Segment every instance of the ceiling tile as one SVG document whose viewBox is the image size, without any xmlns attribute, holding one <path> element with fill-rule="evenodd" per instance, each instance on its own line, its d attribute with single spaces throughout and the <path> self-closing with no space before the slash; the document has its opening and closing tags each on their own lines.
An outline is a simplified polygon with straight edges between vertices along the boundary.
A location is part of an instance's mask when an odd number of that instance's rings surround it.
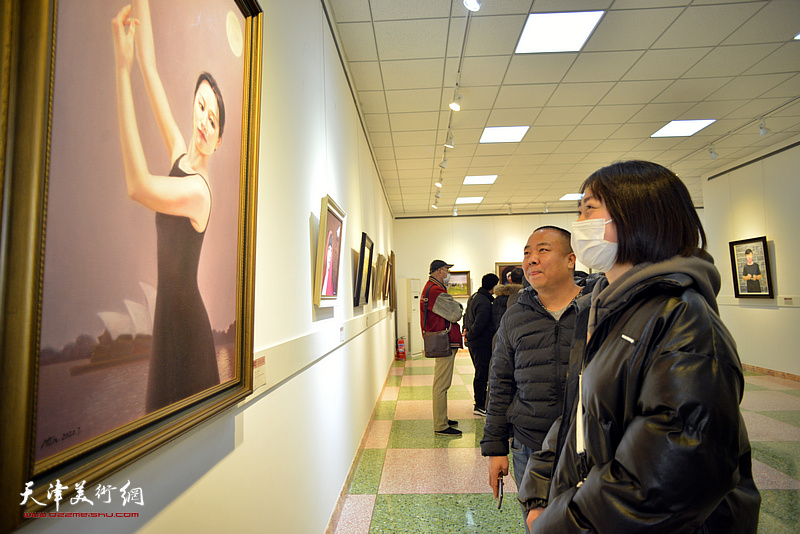
<svg viewBox="0 0 800 534">
<path fill-rule="evenodd" d="M 461 75 L 461 84 L 464 86 L 493 86 L 500 85 L 508 67 L 508 57 L 504 56 L 489 56 L 487 57 L 465 57 L 463 63 Z M 456 83 L 454 78 L 453 85 Z"/>
<path fill-rule="evenodd" d="M 731 81 L 734 78 L 711 78 L 681 79 L 677 80 L 654 99 L 652 103 L 689 102 L 694 102 L 705 99 L 712 94 Z"/>
<path fill-rule="evenodd" d="M 626 80 L 661 80 L 680 77 L 706 55 L 710 52 L 712 48 L 691 48 L 660 50 L 652 50 L 645 52 L 634 66 L 620 78 Z"/>
<path fill-rule="evenodd" d="M 437 88 L 431 89 L 422 89 L 400 90 L 386 91 L 386 102 L 390 113 L 398 113 L 428 111 L 438 111 L 441 98 L 441 89 Z"/>
<path fill-rule="evenodd" d="M 438 116 L 438 112 L 418 112 L 416 113 L 394 113 L 390 114 L 389 119 L 391 123 L 391 127 L 393 131 L 411 131 L 421 129 L 426 130 L 436 129 Z"/>
<path fill-rule="evenodd" d="M 561 81 L 568 70 L 577 57 L 576 53 L 560 53 L 556 54 L 514 54 L 508 67 L 503 84 L 528 84 L 557 83 Z"/>
<path fill-rule="evenodd" d="M 800 27 L 800 3 L 795 0 L 777 0 L 765 4 L 763 8 L 756 13 L 723 42 L 723 44 L 749 44 L 779 41 L 787 41 L 791 39 L 797 34 Z"/>
<path fill-rule="evenodd" d="M 469 30 L 469 36 L 465 56 L 479 56 L 508 55 L 513 53 L 527 18 L 527 14 L 520 15 L 494 16 L 477 17 L 472 19 Z"/>
<path fill-rule="evenodd" d="M 447 19 L 450 15 L 449 2 L 437 1 L 433 1 L 421 2 L 417 0 L 374 0 L 371 2 L 372 8 L 372 15 L 375 21 L 392 20 L 421 19 L 430 18 L 442 18 Z"/>
<path fill-rule="evenodd" d="M 712 50 L 683 75 L 686 77 L 736 76 L 746 71 L 778 49 L 781 45 L 772 43 L 767 44 L 744 46 L 726 46 L 718 47 Z"/>
<path fill-rule="evenodd" d="M 405 20 L 385 22 L 378 22 L 374 24 L 378 52 L 380 60 L 442 58 L 446 51 L 448 19 Z"/>
<path fill-rule="evenodd" d="M 605 96 L 600 103 L 605 105 L 608 104 L 638 104 L 649 103 L 672 83 L 670 80 L 656 80 L 652 81 L 619 81 Z"/>
<path fill-rule="evenodd" d="M 641 50 L 648 49 L 658 37 L 671 25 L 683 10 L 679 8 L 667 8 L 663 9 L 643 9 L 613 10 L 605 13 L 597 27 L 584 47 L 584 51 L 604 51 Z"/>
<path fill-rule="evenodd" d="M 359 102 L 363 113 L 386 113 L 387 109 L 386 104 L 386 97 L 384 91 L 360 91 L 358 94 Z"/>
<path fill-rule="evenodd" d="M 582 125 L 613 124 L 619 124 L 627 121 L 644 107 L 639 104 L 633 104 L 629 105 L 606 105 L 594 107 L 582 120 Z"/>
<path fill-rule="evenodd" d="M 497 126 L 507 126 L 530 125 L 535 121 L 542 108 L 520 108 L 516 109 L 494 109 L 489 116 L 486 126 L 496 127 Z"/>
<path fill-rule="evenodd" d="M 383 86 L 381 76 L 381 71 L 378 62 L 352 62 L 348 65 L 353 78 L 353 82 L 357 91 L 383 90 Z"/>
<path fill-rule="evenodd" d="M 417 59 L 413 60 L 381 61 L 381 68 L 384 84 L 386 90 L 407 89 L 441 88 L 442 84 L 444 59 Z"/>
<path fill-rule="evenodd" d="M 330 0 L 334 18 L 338 23 L 362 21 L 371 21 L 369 0 Z"/>
<path fill-rule="evenodd" d="M 617 52 L 598 52 L 581 54 L 572 64 L 563 81 L 568 82 L 582 82 L 615 81 L 621 78 L 642 55 L 642 51 L 619 51 Z"/>
<path fill-rule="evenodd" d="M 504 85 L 500 87 L 494 108 L 506 108 L 537 107 L 544 106 L 559 84 L 536 84 L 534 85 Z"/>
<path fill-rule="evenodd" d="M 348 61 L 377 61 L 378 57 L 374 37 L 372 24 L 369 22 L 359 22 L 355 23 L 350 23 L 340 24 L 338 28 L 345 53 L 347 57 Z"/>
<path fill-rule="evenodd" d="M 763 6 L 763 2 L 751 2 L 747 3 L 733 3 L 722 5 L 689 6 L 656 42 L 653 48 L 671 48 L 713 46 L 722 42 Z"/>
<path fill-rule="evenodd" d="M 595 105 L 614 87 L 615 83 L 611 82 L 593 82 L 589 83 L 563 83 L 558 85 L 547 104 L 551 106 L 588 105 Z"/>
<path fill-rule="evenodd" d="M 534 123 L 534 127 L 547 126 L 570 125 L 576 125 L 580 123 L 593 108 L 590 106 L 574 106 L 572 107 L 547 107 L 541 110 Z"/>
</svg>

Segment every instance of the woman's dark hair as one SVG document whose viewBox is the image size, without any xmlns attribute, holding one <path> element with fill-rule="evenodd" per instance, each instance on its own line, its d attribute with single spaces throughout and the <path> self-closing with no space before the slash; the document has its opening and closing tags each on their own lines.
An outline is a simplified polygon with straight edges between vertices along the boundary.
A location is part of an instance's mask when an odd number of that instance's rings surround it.
<svg viewBox="0 0 800 534">
<path fill-rule="evenodd" d="M 688 190 L 676 174 L 662 166 L 651 162 L 635 160 L 615 163 L 600 169 L 587 178 L 581 187 L 581 193 L 590 188 L 595 198 L 604 202 L 607 210 L 617 229 L 618 241 L 617 262 L 634 264 L 663 261 L 677 255 L 690 257 L 701 242 L 700 248 L 706 248 L 706 236 Z"/>
<path fill-rule="evenodd" d="M 219 133 L 218 138 L 221 139 L 223 135 L 225 120 L 225 108 L 223 98 L 217 82 L 209 72 L 201 72 L 197 80 L 194 93 L 195 97 L 200 86 L 204 81 L 208 83 L 212 90 L 216 98 L 219 112 Z"/>
<path fill-rule="evenodd" d="M 498 276 L 493 273 L 486 273 L 482 278 L 481 283 L 481 287 L 486 290 L 490 291 L 496 286 L 499 281 Z"/>
</svg>

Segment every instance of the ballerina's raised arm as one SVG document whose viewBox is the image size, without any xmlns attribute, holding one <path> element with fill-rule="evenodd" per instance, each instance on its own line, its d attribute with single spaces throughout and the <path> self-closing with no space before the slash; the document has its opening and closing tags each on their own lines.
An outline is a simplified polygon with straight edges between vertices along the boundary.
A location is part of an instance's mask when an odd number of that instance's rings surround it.
<svg viewBox="0 0 800 534">
<path fill-rule="evenodd" d="M 125 6 L 112 21 L 115 51 L 117 102 L 123 162 L 128 193 L 132 199 L 157 212 L 188 217 L 197 231 L 204 231 L 210 214 L 211 198 L 207 178 L 208 158 L 220 144 L 224 113 L 220 92 L 212 86 L 213 78 L 200 78 L 196 87 L 193 110 L 193 131 L 188 149 L 173 117 L 156 65 L 149 6 L 147 0 L 137 0 L 133 6 Z M 192 175 L 181 178 L 150 174 L 142 146 L 132 95 L 130 74 L 135 54 L 138 58 L 153 111 L 172 164 L 185 152 L 189 157 L 179 163 L 182 169 Z"/>
</svg>

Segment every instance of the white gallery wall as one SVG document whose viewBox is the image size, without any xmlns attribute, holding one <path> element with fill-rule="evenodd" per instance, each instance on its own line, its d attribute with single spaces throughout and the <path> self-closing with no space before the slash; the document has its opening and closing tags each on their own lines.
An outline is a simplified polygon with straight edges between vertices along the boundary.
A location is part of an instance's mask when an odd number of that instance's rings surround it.
<svg viewBox="0 0 800 534">
<path fill-rule="evenodd" d="M 254 357 L 264 359 L 264 383 L 251 397 L 103 481 L 120 489 L 127 481 L 142 490 L 145 506 L 118 511 L 139 512 L 140 518 L 110 519 L 39 519 L 21 529 L 26 533 L 147 532 L 324 533 L 393 360 L 395 326 L 386 300 L 353 308 L 352 249 L 358 249 L 363 230 L 375 241 L 375 256 L 392 250 L 392 219 L 320 0 L 271 0 L 261 2 L 264 11 L 260 154 L 258 185 Z M 328 194 L 347 212 L 337 305 L 318 309 L 311 304 L 321 198 Z M 92 512 L 91 506 L 61 504 L 60 512 Z"/>
<path fill-rule="evenodd" d="M 705 176 L 703 180 L 703 194 L 710 251 L 723 278 L 719 301 L 721 317 L 736 338 L 740 357 L 743 363 L 800 376 L 800 359 L 797 354 L 800 341 L 800 280 L 796 268 L 800 261 L 800 239 L 797 232 L 800 227 L 800 211 L 797 206 L 797 200 L 800 196 L 800 181 L 797 176 L 800 165 L 800 146 L 779 150 L 800 142 L 800 136 L 765 150 L 751 158 L 732 165 L 729 172 L 713 178 Z M 770 255 L 775 299 L 734 298 L 732 269 L 728 242 L 766 236 Z"/>
</svg>

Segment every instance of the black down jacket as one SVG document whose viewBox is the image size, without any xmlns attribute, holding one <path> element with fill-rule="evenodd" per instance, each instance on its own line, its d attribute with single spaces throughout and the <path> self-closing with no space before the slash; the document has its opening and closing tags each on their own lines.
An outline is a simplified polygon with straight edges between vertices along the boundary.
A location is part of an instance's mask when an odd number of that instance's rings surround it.
<svg viewBox="0 0 800 534">
<path fill-rule="evenodd" d="M 532 533 L 717 533 L 756 533 L 761 498 L 752 478 L 750 445 L 739 407 L 744 388 L 743 374 L 733 338 L 718 317 L 715 296 L 719 289 L 719 273 L 709 261 L 696 257 L 675 257 L 662 263 L 637 265 L 610 285 L 603 278 L 593 290 L 591 310 L 582 314 L 576 329 L 576 344 L 571 356 L 564 413 L 548 434 L 543 450 L 532 455 L 517 497 L 528 509 L 546 503 L 545 511 L 533 522 Z M 576 414 L 579 383 L 584 411 L 585 455 L 579 455 L 576 446 Z"/>
<path fill-rule="evenodd" d="M 521 294 L 515 306 L 510 306 L 502 318 L 494 343 L 489 383 L 489 400 L 481 448 L 483 456 L 502 456 L 508 454 L 508 441 L 513 426 L 513 435 L 528 447 L 538 449 L 549 428 L 561 412 L 573 332 L 578 311 L 590 304 L 588 294 L 573 301 L 557 322 L 539 302 L 532 287 L 528 287 Z"/>
</svg>

